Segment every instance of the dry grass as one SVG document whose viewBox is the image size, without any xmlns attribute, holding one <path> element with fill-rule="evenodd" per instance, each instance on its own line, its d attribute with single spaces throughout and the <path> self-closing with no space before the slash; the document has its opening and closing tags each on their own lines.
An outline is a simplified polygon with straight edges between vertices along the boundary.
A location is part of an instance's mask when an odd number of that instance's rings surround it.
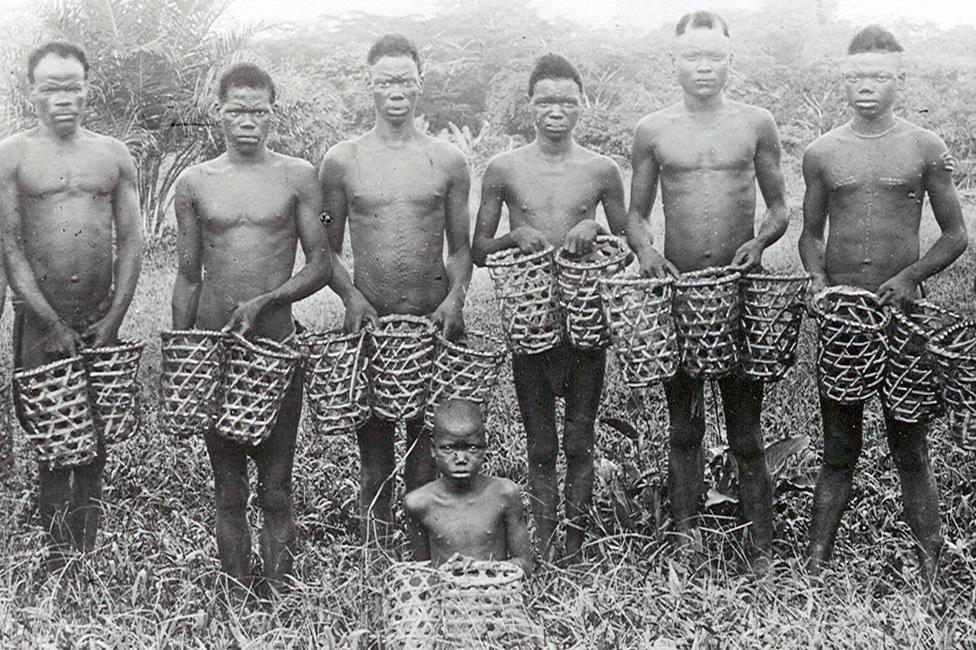
<svg viewBox="0 0 976 650">
<path fill-rule="evenodd" d="M 161 648 L 368 647 L 378 620 L 379 570 L 385 562 L 358 543 L 356 532 L 357 457 L 353 439 L 320 439 L 304 429 L 296 462 L 294 499 L 301 539 L 294 590 L 271 604 L 237 610 L 226 605 L 218 579 L 209 468 L 202 441 L 178 442 L 158 436 L 153 425 L 158 346 L 149 346 L 142 370 L 149 398 L 145 429 L 112 452 L 106 475 L 106 516 L 96 552 L 76 561 L 78 572 L 60 579 L 36 580 L 44 539 L 36 523 L 33 464 L 19 434 L 15 448 L 21 460 L 0 489 L 0 648 Z M 864 456 L 859 467 L 852 506 L 843 523 L 834 566 L 819 583 L 808 580 L 801 568 L 810 493 L 781 490 L 777 497 L 777 560 L 773 576 L 758 582 L 741 573 L 741 527 L 731 510 L 716 511 L 705 521 L 707 558 L 694 571 L 677 571 L 656 527 L 639 523 L 629 528 L 619 523 L 606 481 L 598 481 L 594 510 L 598 523 L 587 547 L 587 565 L 570 570 L 544 567 L 530 583 L 531 604 L 556 648 L 667 648 L 976 647 L 976 537 L 973 526 L 976 473 L 974 458 L 953 448 L 940 421 L 930 435 L 933 461 L 941 490 L 947 550 L 943 581 L 933 597 L 924 596 L 917 578 L 908 529 L 900 518 L 899 487 L 885 446 L 876 405 L 869 409 Z M 799 364 L 784 381 L 770 388 L 763 420 L 767 439 L 804 433 L 819 441 L 819 420 L 812 377 L 813 328 L 806 324 Z M 666 417 L 659 388 L 649 391 L 646 435 L 637 448 L 603 425 L 597 427 L 598 457 L 602 473 L 627 465 L 662 476 Z M 525 446 L 508 372 L 489 413 L 492 448 L 489 470 L 525 484 Z M 124 333 L 154 342 L 168 322 L 168 299 L 173 273 L 170 257 L 160 256 L 148 265 Z M 973 253 L 969 254 L 929 288 L 935 298 L 972 313 Z M 468 324 L 491 329 L 497 327 L 489 281 L 479 272 L 469 297 Z M 339 314 L 335 300 L 324 293 L 299 306 L 297 315 L 313 328 L 334 324 Z M 796 223 L 787 238 L 768 255 L 767 267 L 796 268 Z M 613 367 L 606 386 L 603 413 L 619 415 L 626 397 Z M 709 431 L 716 432 L 715 409 L 709 404 Z M 3 337 L 8 340 L 9 316 L 4 316 Z M 929 218 L 925 234 L 934 237 Z"/>
</svg>

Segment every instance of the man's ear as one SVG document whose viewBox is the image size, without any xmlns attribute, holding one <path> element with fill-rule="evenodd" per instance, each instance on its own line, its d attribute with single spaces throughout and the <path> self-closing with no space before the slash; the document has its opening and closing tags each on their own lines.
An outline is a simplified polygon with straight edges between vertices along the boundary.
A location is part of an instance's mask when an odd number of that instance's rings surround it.
<svg viewBox="0 0 976 650">
<path fill-rule="evenodd" d="M 367 90 L 371 90 L 372 85 L 371 84 L 371 77 L 368 69 L 364 72 L 363 81 L 364 85 Z"/>
</svg>

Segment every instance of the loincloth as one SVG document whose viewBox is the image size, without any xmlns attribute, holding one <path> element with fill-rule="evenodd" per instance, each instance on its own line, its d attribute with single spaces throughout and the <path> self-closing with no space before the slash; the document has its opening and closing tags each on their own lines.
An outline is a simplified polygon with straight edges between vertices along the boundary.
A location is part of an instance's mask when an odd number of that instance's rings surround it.
<svg viewBox="0 0 976 650">
<path fill-rule="evenodd" d="M 541 376 L 540 380 L 546 381 L 552 393 L 563 398 L 580 396 L 578 392 L 590 386 L 598 391 L 602 389 L 602 381 L 594 382 L 592 376 L 598 373 L 602 379 L 606 360 L 606 353 L 605 349 L 589 350 L 580 350 L 572 347 L 565 341 L 553 348 L 533 355 L 515 355 L 512 360 L 513 366 L 517 366 Z M 596 382 L 600 386 L 593 386 Z"/>
</svg>

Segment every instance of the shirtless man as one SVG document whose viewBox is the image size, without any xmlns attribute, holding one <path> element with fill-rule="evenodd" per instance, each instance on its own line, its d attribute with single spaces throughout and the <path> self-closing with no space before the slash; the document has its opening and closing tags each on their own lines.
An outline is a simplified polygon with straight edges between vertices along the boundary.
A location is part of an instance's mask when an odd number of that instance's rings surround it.
<svg viewBox="0 0 976 650">
<path fill-rule="evenodd" d="M 685 15 L 678 23 L 672 57 L 677 80 L 683 91 L 683 101 L 642 118 L 637 127 L 633 151 L 633 178 L 627 237 L 646 275 L 660 277 L 716 266 L 731 265 L 743 270 L 759 267 L 763 251 L 782 236 L 789 225 L 783 175 L 780 165 L 781 147 L 775 122 L 769 111 L 725 99 L 724 90 L 732 63 L 727 24 L 713 13 L 701 11 Z M 768 565 L 773 534 L 771 481 L 766 465 L 760 419 L 763 396 L 763 383 L 735 374 L 719 380 L 729 445 L 738 465 L 742 509 L 751 526 L 750 561 L 755 571 L 764 572 Z M 696 516 L 703 487 L 702 439 L 704 434 L 703 381 L 681 371 L 664 386 L 670 417 L 669 492 L 677 545 L 682 546 L 695 538 Z M 665 220 L 664 257 L 653 248 L 647 224 L 660 179 Z M 757 180 L 767 211 L 757 234 L 754 230 Z"/>
<path fill-rule="evenodd" d="M 215 159 L 189 168 L 177 180 L 175 206 L 178 229 L 179 266 L 172 297 L 172 320 L 174 329 L 226 330 L 282 341 L 296 333 L 290 305 L 325 287 L 332 273 L 327 239 L 319 221 L 323 203 L 312 164 L 271 151 L 265 145 L 274 120 L 275 87 L 267 72 L 251 64 L 239 63 L 224 72 L 220 79 L 217 112 L 227 151 Z M 291 499 L 291 479 L 302 393 L 300 372 L 296 372 L 285 396 L 274 429 L 266 440 L 254 448 L 227 440 L 210 430 L 204 433 L 215 481 L 217 545 L 223 570 L 246 587 L 276 586 L 292 572 L 296 535 Z M 265 581 L 255 580 L 251 566 L 251 540 L 246 514 L 249 493 L 247 457 L 254 459 L 258 474 L 258 500 L 264 520 L 259 543 Z M 305 266 L 293 276 L 298 241 L 305 255 Z"/>
<path fill-rule="evenodd" d="M 901 66 L 901 48 L 892 34 L 874 25 L 859 32 L 851 42 L 843 69 L 843 82 L 853 114 L 852 120 L 813 141 L 803 155 L 803 170 L 806 186 L 803 208 L 804 225 L 798 248 L 803 263 L 813 277 L 811 296 L 828 285 L 845 284 L 875 291 L 883 303 L 899 307 L 918 296 L 918 285 L 959 258 L 967 246 L 967 236 L 944 142 L 937 135 L 895 116 L 892 109 L 905 76 Z M 815 490 L 810 532 L 809 569 L 816 575 L 830 556 L 843 511 L 850 500 L 854 469 L 862 448 L 863 404 L 840 404 L 820 395 L 824 435 L 824 462 Z M 928 457 L 925 424 L 903 424 L 884 415 L 889 448 L 901 482 L 905 516 L 914 536 L 923 574 L 933 580 L 942 546 L 938 494 Z M 919 223 L 926 193 L 941 231 L 938 241 L 920 258 Z M 825 245 L 823 232 L 829 221 L 829 233 Z"/>
<path fill-rule="evenodd" d="M 388 314 L 428 315 L 446 337 L 454 338 L 463 331 L 462 309 L 471 274 L 468 198 L 470 179 L 464 155 L 451 144 L 416 131 L 413 114 L 422 91 L 421 66 L 416 47 L 402 35 L 384 35 L 375 42 L 367 54 L 367 82 L 375 107 L 376 125 L 364 135 L 334 145 L 324 157 L 318 174 L 326 200 L 326 215 L 335 271 L 331 285 L 345 304 L 345 329 L 354 332 Z M 360 504 L 365 540 L 387 540 L 392 520 L 391 500 L 394 465 L 394 423 L 371 418 L 357 433 L 361 464 Z M 406 423 L 408 452 L 403 475 L 407 492 L 434 479 L 429 438 L 420 418 Z M 354 280 L 340 260 L 347 221 L 354 260 Z M 446 264 L 443 255 L 446 234 L 448 253 Z"/>
<path fill-rule="evenodd" d="M 81 128 L 87 94 L 88 61 L 83 50 L 71 44 L 52 40 L 31 52 L 27 68 L 31 99 L 38 121 L 36 126 L 0 142 L 0 222 L 6 273 L 15 296 L 12 350 L 15 368 L 35 368 L 59 358 L 74 356 L 82 346 L 100 347 L 113 343 L 131 301 L 140 271 L 143 243 L 133 161 L 125 145 L 114 139 Z M 57 470 L 38 467 L 40 522 L 49 536 L 50 550 L 46 564 L 49 571 L 62 567 L 71 546 L 83 551 L 93 548 L 99 524 L 105 449 L 100 444 L 95 460 L 87 466 Z"/>
<path fill-rule="evenodd" d="M 492 252 L 515 247 L 528 254 L 549 246 L 565 247 L 574 255 L 589 252 L 597 235 L 607 233 L 595 220 L 596 206 L 601 203 L 613 234 L 623 233 L 626 226 L 623 185 L 618 167 L 612 160 L 577 145 L 572 133 L 581 112 L 583 94 L 581 78 L 575 67 L 562 56 L 548 55 L 538 59 L 528 83 L 529 105 L 537 136 L 532 143 L 493 158 L 486 169 L 473 243 L 473 257 L 480 266 Z M 592 500 L 594 423 L 604 380 L 605 350 L 576 350 L 564 342 L 552 350 L 532 355 L 515 355 L 512 362 L 516 393 L 527 437 L 530 502 L 541 558 L 553 560 L 559 498 L 555 466 L 559 447 L 555 418 L 555 397 L 566 398 L 562 446 L 566 457 L 565 506 L 568 522 L 562 559 L 578 561 L 585 536 L 584 519 Z M 509 209 L 510 232 L 495 238 L 503 204 Z"/>
<path fill-rule="evenodd" d="M 470 401 L 450 400 L 439 406 L 435 414 L 432 438 L 432 457 L 441 477 L 405 495 L 404 508 L 408 518 L 408 537 L 415 561 L 431 560 L 436 567 L 457 555 L 476 560 L 507 560 L 521 567 L 527 576 L 533 571 L 532 554 L 519 487 L 509 480 L 480 474 L 486 451 L 485 431 L 479 406 Z"/>
</svg>

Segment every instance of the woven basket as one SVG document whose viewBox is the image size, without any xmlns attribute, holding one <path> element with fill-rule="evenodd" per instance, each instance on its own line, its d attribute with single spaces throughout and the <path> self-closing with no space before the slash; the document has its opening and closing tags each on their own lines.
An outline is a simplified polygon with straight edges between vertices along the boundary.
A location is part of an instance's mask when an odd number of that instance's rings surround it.
<svg viewBox="0 0 976 650">
<path fill-rule="evenodd" d="M 856 287 L 841 285 L 826 288 L 815 296 L 812 302 L 812 309 L 819 325 L 819 346 L 817 358 L 819 386 L 822 394 L 831 400 L 842 403 L 855 403 L 867 400 L 880 386 L 884 378 L 887 353 L 887 338 L 885 333 L 889 320 L 889 312 L 881 307 L 874 293 Z"/>
<path fill-rule="evenodd" d="M 122 341 L 119 345 L 81 350 L 87 369 L 93 415 L 97 431 L 103 444 L 112 444 L 126 440 L 138 428 L 141 410 L 140 387 L 138 380 L 138 371 L 144 343 L 136 341 Z"/>
<path fill-rule="evenodd" d="M 383 610 L 382 649 L 387 650 L 434 650 L 439 637 L 440 615 L 440 589 L 442 578 L 441 573 L 427 562 L 400 562 L 392 565 L 385 573 L 383 579 Z"/>
<path fill-rule="evenodd" d="M 354 333 L 332 332 L 303 334 L 296 339 L 296 346 L 302 355 L 304 370 L 304 388 L 315 431 L 325 435 L 338 435 L 354 433 L 368 420 L 370 414 L 368 396 L 368 355 L 365 349 L 366 329 Z"/>
<path fill-rule="evenodd" d="M 617 275 L 625 269 L 629 250 L 618 238 L 610 236 L 598 236 L 592 251 L 582 256 L 574 256 L 562 247 L 554 257 L 557 271 L 557 301 L 563 314 L 567 339 L 572 346 L 581 349 L 595 349 L 605 347 L 609 341 L 599 288 L 599 281 Z"/>
<path fill-rule="evenodd" d="M 932 336 L 928 348 L 936 360 L 936 366 L 942 382 L 942 396 L 949 429 L 957 443 L 964 449 L 976 452 L 976 320 L 966 320 L 946 327 Z"/>
<path fill-rule="evenodd" d="M 263 442 L 272 432 L 282 403 L 300 359 L 299 353 L 287 345 L 268 339 L 257 339 L 253 342 L 235 334 L 230 337 L 225 345 L 225 365 L 221 386 L 222 399 L 215 428 L 217 434 L 228 440 L 242 444 L 256 446 Z"/>
<path fill-rule="evenodd" d="M 599 283 L 604 313 L 617 358 L 620 362 L 625 385 L 632 388 L 646 387 L 671 378 L 679 366 L 679 353 L 672 311 L 673 282 L 671 278 L 658 279 L 630 277 L 611 279 L 602 279 Z"/>
<path fill-rule="evenodd" d="M 740 367 L 743 374 L 757 380 L 771 382 L 780 380 L 795 363 L 798 337 L 804 309 L 804 298 L 810 283 L 809 275 L 783 275 L 752 273 L 743 275 L 740 283 L 741 305 L 740 322 L 741 326 Z"/>
<path fill-rule="evenodd" d="M 711 267 L 698 271 L 684 273 L 675 281 L 673 306 L 677 335 L 681 352 L 681 365 L 684 371 L 693 377 L 711 378 L 724 376 L 735 370 L 737 359 L 737 340 L 739 321 L 739 299 L 738 282 L 741 275 L 730 267 Z"/>
<path fill-rule="evenodd" d="M 224 335 L 218 332 L 198 330 L 176 330 L 161 332 L 162 350 L 160 374 L 160 397 L 159 416 L 160 428 L 166 433 L 179 437 L 188 437 L 201 434 L 211 429 L 218 404 L 218 392 L 221 380 Z"/>
<path fill-rule="evenodd" d="M 907 423 L 919 423 L 928 421 L 941 413 L 941 392 L 935 361 L 927 351 L 929 340 L 934 333 L 959 320 L 959 315 L 927 301 L 915 301 L 906 313 L 898 309 L 892 310 L 888 331 L 889 348 L 882 396 L 890 416 L 895 420 Z"/>
<path fill-rule="evenodd" d="M 89 388 L 83 357 L 76 356 L 26 370 L 16 370 L 13 374 L 14 399 L 21 409 L 27 438 L 35 446 L 39 462 L 51 470 L 87 465 L 95 459 L 97 452 L 97 436 L 89 396 Z"/>
<path fill-rule="evenodd" d="M 555 276 L 552 258 L 553 247 L 526 256 L 516 248 L 499 251 L 488 256 L 486 264 L 493 282 L 502 320 L 502 324 L 513 354 L 535 354 L 554 348 L 562 339 L 561 322 L 555 294 Z"/>
<path fill-rule="evenodd" d="M 451 399 L 465 399 L 480 405 L 483 410 L 489 401 L 498 378 L 500 367 L 504 360 L 507 351 L 502 341 L 478 331 L 467 331 L 459 342 L 450 342 L 437 333 L 436 348 L 424 417 L 424 425 L 432 430 L 435 411 L 440 404 Z"/>
<path fill-rule="evenodd" d="M 428 318 L 408 315 L 389 315 L 381 318 L 378 326 L 370 332 L 373 347 L 371 355 L 371 404 L 373 412 L 378 417 L 392 421 L 413 419 L 421 415 L 426 404 L 427 390 L 432 370 L 435 326 Z"/>
</svg>

